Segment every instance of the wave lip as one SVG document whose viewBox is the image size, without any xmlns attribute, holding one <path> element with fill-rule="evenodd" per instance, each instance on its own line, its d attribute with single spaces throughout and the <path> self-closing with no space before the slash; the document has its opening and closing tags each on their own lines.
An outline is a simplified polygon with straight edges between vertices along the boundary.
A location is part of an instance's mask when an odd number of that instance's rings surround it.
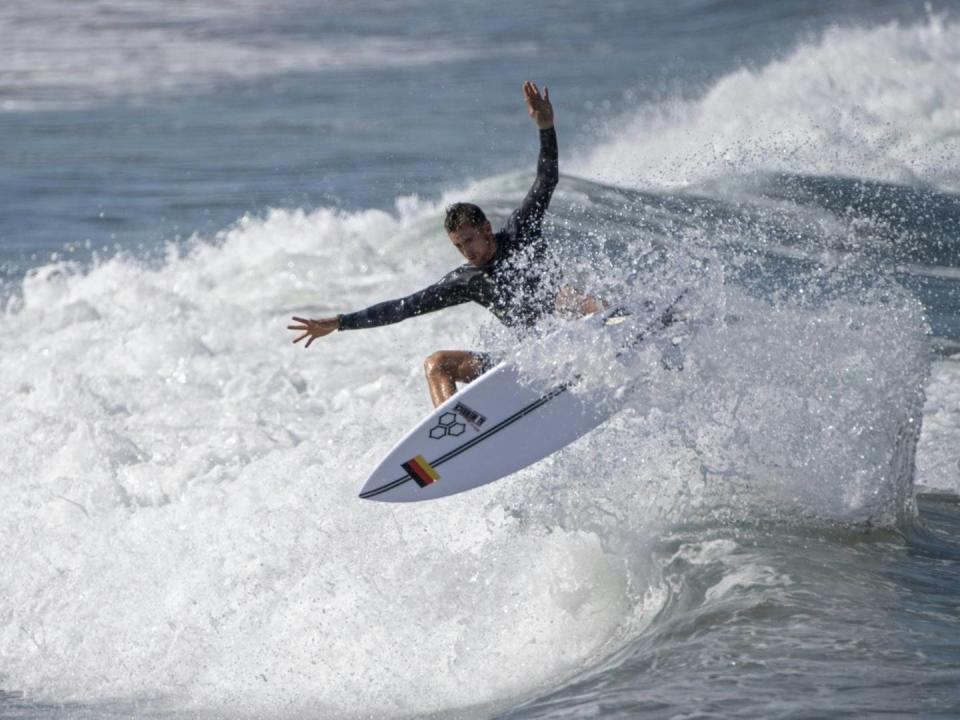
<svg viewBox="0 0 960 720">
<path fill-rule="evenodd" d="M 869 28 L 829 28 L 817 43 L 798 47 L 783 59 L 756 70 L 744 68 L 723 77 L 698 99 L 656 103 L 617 121 L 614 137 L 593 151 L 577 171 L 591 178 L 631 187 L 691 185 L 711 178 L 747 173 L 758 170 L 869 178 L 905 184 L 930 184 L 956 193 L 960 186 L 960 23 L 932 13 L 925 22 L 909 25 L 895 23 Z"/>
</svg>

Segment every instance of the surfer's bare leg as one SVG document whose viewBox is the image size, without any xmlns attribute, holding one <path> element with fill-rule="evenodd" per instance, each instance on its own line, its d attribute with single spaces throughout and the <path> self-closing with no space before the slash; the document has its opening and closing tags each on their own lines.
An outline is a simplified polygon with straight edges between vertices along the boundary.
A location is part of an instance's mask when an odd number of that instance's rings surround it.
<svg viewBox="0 0 960 720">
<path fill-rule="evenodd" d="M 435 407 L 439 406 L 456 392 L 456 383 L 469 383 L 483 373 L 482 361 L 476 354 L 466 351 L 437 351 L 428 356 L 424 362 L 424 368 L 432 401 Z"/>
</svg>

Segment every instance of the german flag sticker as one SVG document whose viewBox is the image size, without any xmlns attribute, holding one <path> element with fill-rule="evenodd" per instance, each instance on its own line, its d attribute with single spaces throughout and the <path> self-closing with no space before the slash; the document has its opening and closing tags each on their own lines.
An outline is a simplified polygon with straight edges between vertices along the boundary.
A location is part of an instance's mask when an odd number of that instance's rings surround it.
<svg viewBox="0 0 960 720">
<path fill-rule="evenodd" d="M 426 486 L 440 479 L 440 477 L 433 467 L 424 459 L 422 455 L 417 455 L 416 457 L 402 464 L 403 469 L 412 477 L 421 488 Z"/>
</svg>

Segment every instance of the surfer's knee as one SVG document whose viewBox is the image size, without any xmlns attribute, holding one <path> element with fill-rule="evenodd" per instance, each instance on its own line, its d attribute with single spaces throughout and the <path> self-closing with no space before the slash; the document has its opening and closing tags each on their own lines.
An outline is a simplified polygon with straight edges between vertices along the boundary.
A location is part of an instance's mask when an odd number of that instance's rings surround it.
<svg viewBox="0 0 960 720">
<path fill-rule="evenodd" d="M 564 285 L 557 292 L 554 303 L 556 312 L 561 315 L 572 317 L 586 316 L 600 310 L 607 305 L 590 294 L 568 285 Z"/>
<path fill-rule="evenodd" d="M 448 353 L 441 351 L 437 351 L 426 357 L 423 364 L 424 372 L 428 377 L 440 373 L 446 375 L 449 371 Z"/>
</svg>

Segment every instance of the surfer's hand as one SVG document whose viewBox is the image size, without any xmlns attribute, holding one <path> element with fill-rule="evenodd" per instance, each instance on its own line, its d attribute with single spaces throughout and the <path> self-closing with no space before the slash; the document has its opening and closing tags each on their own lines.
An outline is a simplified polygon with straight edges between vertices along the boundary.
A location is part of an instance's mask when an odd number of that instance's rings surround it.
<svg viewBox="0 0 960 720">
<path fill-rule="evenodd" d="M 561 315 L 569 317 L 582 317 L 598 311 L 606 307 L 606 303 L 591 295 L 570 286 L 562 286 L 556 296 L 555 301 L 555 309 Z"/>
<path fill-rule="evenodd" d="M 297 325 L 289 325 L 287 329 L 304 333 L 292 341 L 295 344 L 306 338 L 310 337 L 305 346 L 307 349 L 315 339 L 325 336 L 339 329 L 339 318 L 335 317 L 315 319 L 311 319 L 296 317 L 291 318 L 299 324 Z"/>
<path fill-rule="evenodd" d="M 554 122 L 553 109 L 550 101 L 548 88 L 544 86 L 542 96 L 536 84 L 530 81 L 526 81 L 523 85 L 523 92 L 528 112 L 537 125 L 540 130 L 553 128 Z"/>
</svg>

